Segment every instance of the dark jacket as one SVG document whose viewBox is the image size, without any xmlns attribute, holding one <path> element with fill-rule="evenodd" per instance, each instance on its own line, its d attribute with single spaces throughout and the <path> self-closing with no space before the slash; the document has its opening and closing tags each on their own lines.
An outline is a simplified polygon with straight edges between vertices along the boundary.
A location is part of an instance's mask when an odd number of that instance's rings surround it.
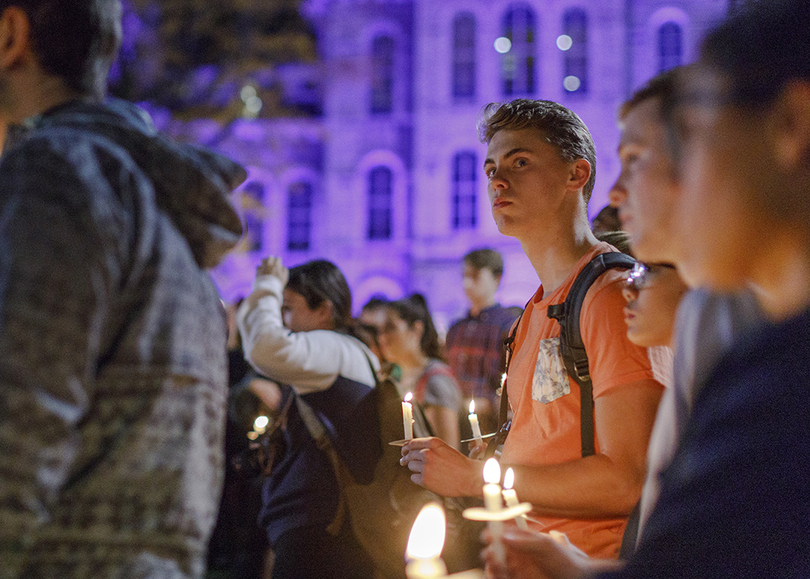
<svg viewBox="0 0 810 579">
<path fill-rule="evenodd" d="M 810 577 L 810 541 L 807 536 L 810 507 L 810 378 L 806 370 L 810 356 L 810 310 L 778 325 L 769 325 L 747 337 L 721 360 L 695 398 L 693 412 L 672 462 L 663 474 L 660 497 L 646 525 L 637 551 L 623 572 L 600 575 L 599 578 L 758 579 L 765 577 L 796 579 Z"/>
</svg>

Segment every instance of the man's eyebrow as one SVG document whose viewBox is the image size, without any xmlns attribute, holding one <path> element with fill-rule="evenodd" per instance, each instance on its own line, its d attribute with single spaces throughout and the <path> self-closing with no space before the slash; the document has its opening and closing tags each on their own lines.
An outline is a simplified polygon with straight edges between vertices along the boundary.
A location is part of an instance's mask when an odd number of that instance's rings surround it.
<svg viewBox="0 0 810 579">
<path fill-rule="evenodd" d="M 506 159 L 516 154 L 523 153 L 529 153 L 533 152 L 529 149 L 521 147 L 517 147 L 509 151 L 501 157 Z M 484 166 L 490 164 L 494 164 L 494 160 L 491 158 L 486 158 L 484 161 Z"/>
</svg>

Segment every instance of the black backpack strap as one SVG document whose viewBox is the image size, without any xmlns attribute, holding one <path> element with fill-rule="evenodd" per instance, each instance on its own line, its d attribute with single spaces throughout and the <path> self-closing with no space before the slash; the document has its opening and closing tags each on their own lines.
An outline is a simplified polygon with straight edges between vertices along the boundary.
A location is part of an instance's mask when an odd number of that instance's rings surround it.
<svg viewBox="0 0 810 579">
<path fill-rule="evenodd" d="M 568 374 L 580 387 L 581 403 L 581 444 L 583 457 L 595 455 L 595 446 L 593 426 L 594 403 L 592 385 L 587 354 L 582 338 L 580 326 L 580 315 L 583 303 L 588 290 L 597 279 L 608 270 L 614 268 L 632 268 L 635 263 L 634 258 L 619 252 L 611 252 L 597 255 L 581 270 L 574 282 L 564 302 L 560 304 L 548 306 L 547 317 L 557 319 L 561 326 L 560 343 L 562 357 Z"/>
</svg>

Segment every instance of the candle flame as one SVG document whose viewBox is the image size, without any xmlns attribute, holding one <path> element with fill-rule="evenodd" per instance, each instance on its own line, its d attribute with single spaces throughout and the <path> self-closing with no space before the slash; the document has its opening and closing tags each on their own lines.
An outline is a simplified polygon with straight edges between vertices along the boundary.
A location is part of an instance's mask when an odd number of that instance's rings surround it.
<svg viewBox="0 0 810 579">
<path fill-rule="evenodd" d="M 470 401 L 469 410 L 469 414 L 474 414 L 475 412 L 475 401 L 473 400 Z"/>
<path fill-rule="evenodd" d="M 483 473 L 483 477 L 486 483 L 491 484 L 498 484 L 500 481 L 500 467 L 498 462 L 496 458 L 491 458 L 486 461 L 484 466 Z"/>
<path fill-rule="evenodd" d="M 408 559 L 429 559 L 437 557 L 441 554 L 445 538 L 445 515 L 442 507 L 438 503 L 432 502 L 424 506 L 417 517 L 412 528 L 407 545 L 406 554 Z"/>
<path fill-rule="evenodd" d="M 409 402 L 411 401 L 413 397 L 413 393 L 411 392 L 409 392 L 405 395 L 404 400 L 405 402 Z"/>
<path fill-rule="evenodd" d="M 503 489 L 508 490 L 512 488 L 514 484 L 514 471 L 510 466 L 506 471 L 504 476 Z"/>
<path fill-rule="evenodd" d="M 266 428 L 269 423 L 269 417 L 262 415 L 256 418 L 254 422 L 254 429 L 258 430 L 261 429 Z"/>
</svg>

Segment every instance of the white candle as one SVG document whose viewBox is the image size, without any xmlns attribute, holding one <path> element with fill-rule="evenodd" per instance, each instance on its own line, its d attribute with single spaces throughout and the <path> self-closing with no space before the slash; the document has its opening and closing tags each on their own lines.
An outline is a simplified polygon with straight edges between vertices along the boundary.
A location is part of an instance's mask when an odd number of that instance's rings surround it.
<svg viewBox="0 0 810 579">
<path fill-rule="evenodd" d="M 444 544 L 446 527 L 444 511 L 438 503 L 428 503 L 422 509 L 416 519 L 412 528 L 407 545 L 406 556 L 408 562 L 406 568 L 406 575 L 408 579 L 432 579 L 446 577 L 447 569 L 440 555 Z"/>
<path fill-rule="evenodd" d="M 402 408 L 404 431 L 404 437 L 407 441 L 413 438 L 413 410 L 411 401 L 413 397 L 413 393 L 408 392 L 402 402 Z"/>
<path fill-rule="evenodd" d="M 472 399 L 469 406 L 469 412 L 468 417 L 471 428 L 472 429 L 473 437 L 476 441 L 483 441 L 477 414 L 475 412 L 475 403 Z"/>
<path fill-rule="evenodd" d="M 260 434 L 264 434 L 269 423 L 269 417 L 262 415 L 256 418 L 254 422 L 254 431 Z"/>
<path fill-rule="evenodd" d="M 500 467 L 498 461 L 493 458 L 489 458 L 484 465 L 483 475 L 485 483 L 483 490 L 485 508 L 491 512 L 500 512 L 503 506 L 501 489 L 500 484 Z M 489 521 L 488 528 L 492 537 L 492 548 L 496 556 L 500 561 L 504 561 L 505 556 L 501 539 L 503 532 L 503 523 L 500 521 Z"/>
<path fill-rule="evenodd" d="M 514 483 L 514 471 L 510 466 L 507 470 L 504 476 L 503 498 L 507 507 L 516 507 L 520 504 L 515 490 L 512 488 Z M 524 515 L 519 515 L 516 519 L 516 524 L 520 529 L 527 530 L 528 528 L 527 522 Z"/>
</svg>

